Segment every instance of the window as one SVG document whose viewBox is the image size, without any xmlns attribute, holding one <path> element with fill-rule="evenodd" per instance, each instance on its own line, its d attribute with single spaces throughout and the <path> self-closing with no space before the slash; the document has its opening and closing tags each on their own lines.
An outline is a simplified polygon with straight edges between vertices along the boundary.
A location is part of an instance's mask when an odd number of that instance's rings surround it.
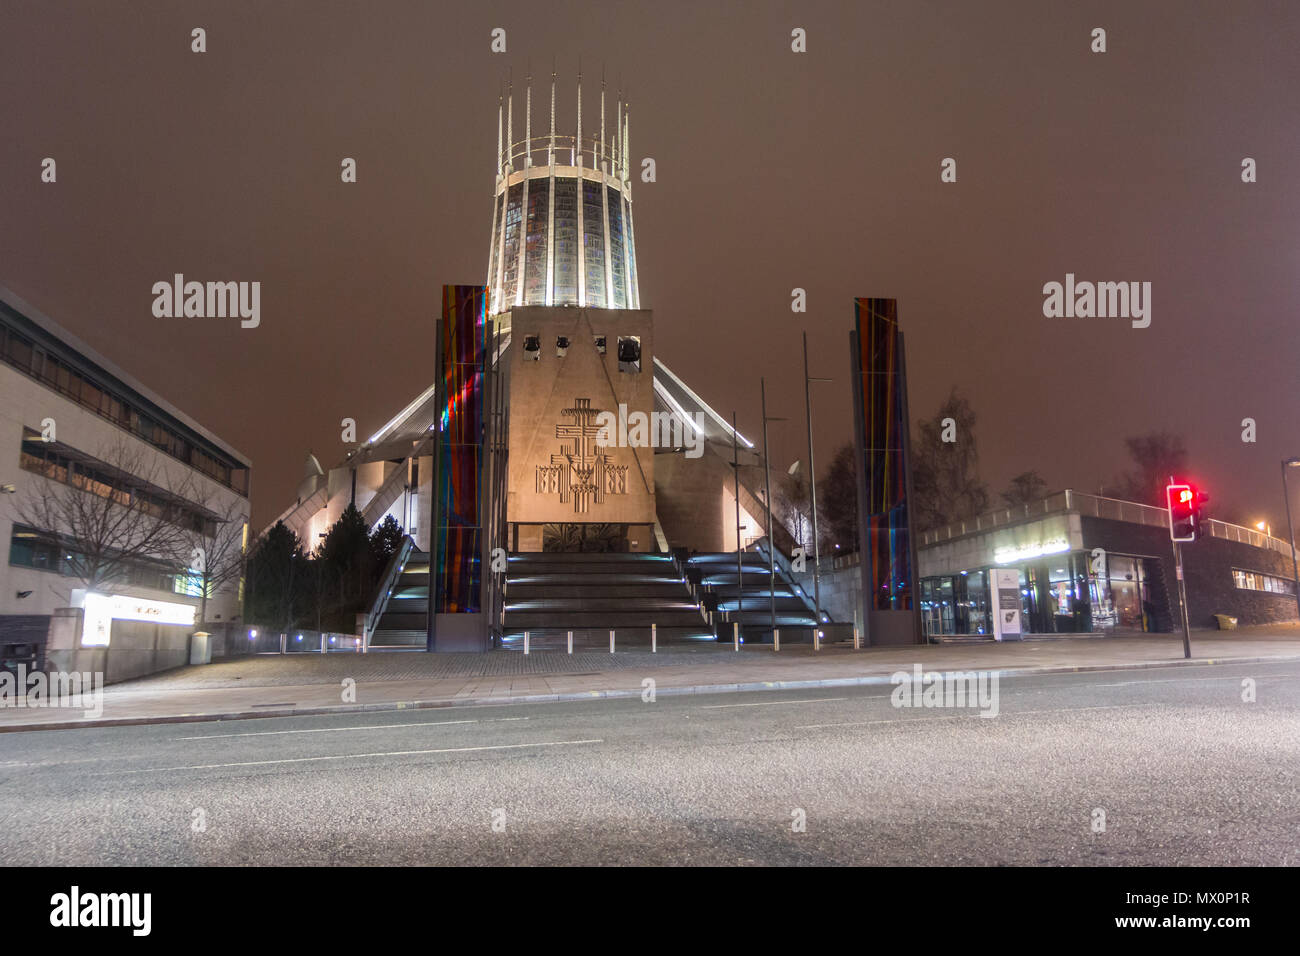
<svg viewBox="0 0 1300 956">
<path fill-rule="evenodd" d="M 59 346 L 52 344 L 39 345 L 5 322 L 0 322 L 0 359 L 117 425 L 132 432 L 147 442 L 243 495 L 247 496 L 247 469 L 233 466 L 219 451 L 207 456 L 203 468 L 193 462 L 195 447 L 183 429 L 163 425 L 132 407 L 129 400 L 114 393 L 116 379 L 78 372 L 74 366 L 78 363 L 56 353 Z M 0 320 L 13 315 L 21 321 L 20 315 L 0 305 Z"/>
<path fill-rule="evenodd" d="M 32 342 L 10 330 L 6 339 L 5 357 L 8 362 L 26 372 L 31 373 L 34 353 Z"/>
<path fill-rule="evenodd" d="M 1239 589 L 1262 591 L 1272 593 L 1291 595 L 1295 594 L 1295 586 L 1294 581 L 1263 573 L 1233 568 L 1233 573 L 1235 586 Z"/>
</svg>

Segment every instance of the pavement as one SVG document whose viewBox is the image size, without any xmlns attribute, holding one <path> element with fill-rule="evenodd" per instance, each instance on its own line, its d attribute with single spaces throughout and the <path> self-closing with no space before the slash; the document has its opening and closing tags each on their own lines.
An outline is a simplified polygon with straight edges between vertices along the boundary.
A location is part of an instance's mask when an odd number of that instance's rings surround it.
<svg viewBox="0 0 1300 956">
<path fill-rule="evenodd" d="M 1157 667 L 1300 660 L 1300 626 L 1281 626 L 1193 633 L 1193 660 L 1184 662 L 1181 635 L 1064 638 L 1023 642 L 948 644 L 854 649 L 849 645 L 829 645 L 816 652 L 808 645 L 787 645 L 778 653 L 769 646 L 747 646 L 737 653 L 729 644 L 625 651 L 536 651 L 526 656 L 516 650 L 477 654 L 427 654 L 412 652 L 247 657 L 184 668 L 104 688 L 101 714 L 78 707 L 0 707 L 0 732 L 159 723 L 279 717 L 496 704 L 513 704 L 642 696 L 650 679 L 657 695 L 690 694 L 887 684 L 891 675 L 920 665 L 925 671 L 995 671 L 1005 676 Z"/>
<path fill-rule="evenodd" d="M 1296 866 L 1300 861 L 1300 662 L 1271 662 L 1026 675 L 1001 678 L 991 689 L 997 712 L 979 706 L 897 706 L 888 685 L 668 695 L 380 713 L 350 713 L 188 724 L 163 723 L 4 735 L 0 759 L 0 858 L 6 865 L 638 865 L 1125 866 Z M 1058 928 L 1071 929 L 1098 909 L 1097 896 L 1058 899 L 1049 888 L 1017 905 L 1059 913 Z M 1187 872 L 1175 890 L 1240 890 L 1236 875 Z M 627 667 L 617 674 L 663 673 Z M 286 893 L 298 884 L 287 872 Z"/>
</svg>

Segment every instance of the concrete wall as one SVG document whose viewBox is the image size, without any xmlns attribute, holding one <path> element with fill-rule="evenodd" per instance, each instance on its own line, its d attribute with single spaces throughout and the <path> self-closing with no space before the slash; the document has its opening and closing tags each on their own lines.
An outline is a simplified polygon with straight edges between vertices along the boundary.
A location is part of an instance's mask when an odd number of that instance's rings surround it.
<svg viewBox="0 0 1300 956">
<path fill-rule="evenodd" d="M 1217 626 L 1214 614 L 1221 613 L 1236 616 L 1241 625 L 1262 624 L 1297 620 L 1296 596 L 1236 588 L 1233 568 L 1264 573 L 1290 580 L 1294 570 L 1288 556 L 1276 551 L 1211 536 L 1196 541 L 1184 544 L 1182 549 L 1185 573 L 1190 627 L 1213 628 Z M 1087 547 L 1092 548 L 1103 544 L 1117 553 L 1135 554 L 1153 558 L 1159 562 L 1170 591 L 1170 608 L 1173 630 L 1181 628 L 1177 603 L 1177 584 L 1171 543 L 1166 529 L 1084 516 L 1082 520 Z"/>
<path fill-rule="evenodd" d="M 194 629 L 182 626 L 119 620 L 113 622 L 109 646 L 84 648 L 80 646 L 82 630 L 82 612 L 75 608 L 64 608 L 52 616 L 46 658 L 47 669 L 53 671 L 103 672 L 105 683 L 115 683 L 188 664 L 190 636 Z"/>
<path fill-rule="evenodd" d="M 656 505 L 660 522 L 670 546 L 706 553 L 736 550 L 734 481 L 731 462 L 732 448 L 708 442 L 700 458 L 686 458 L 683 453 L 666 453 L 655 456 Z M 763 475 L 760 456 L 743 449 L 739 455 L 741 477 L 740 494 L 742 534 L 746 542 L 766 535 L 766 509 L 762 500 L 750 489 L 763 489 Z M 778 547 L 788 555 L 792 540 L 782 528 L 778 533 Z"/>
<path fill-rule="evenodd" d="M 562 444 L 572 446 L 574 439 L 557 437 L 556 426 L 573 425 L 574 417 L 563 414 L 579 399 L 589 399 L 591 409 L 617 413 L 619 404 L 648 415 L 653 411 L 653 332 L 651 314 L 643 310 L 619 310 L 519 307 L 511 313 L 511 347 L 508 352 L 510 412 L 508 522 L 522 524 L 602 522 L 653 525 L 655 518 L 655 458 L 652 447 L 602 447 L 612 466 L 627 467 L 625 493 L 605 494 L 603 502 L 591 501 L 585 512 L 576 511 L 574 497 L 563 503 L 559 494 L 537 490 L 539 467 L 550 467 Z M 619 372 L 617 342 L 619 335 L 640 337 L 642 367 L 638 373 Z M 529 360 L 523 347 L 527 335 L 540 336 L 541 349 L 538 361 Z M 566 336 L 571 344 L 564 358 L 556 355 L 556 338 Z M 607 351 L 601 356 L 592 341 L 596 335 L 606 335 Z M 529 551 L 524 542 L 538 536 L 521 533 L 520 548 Z M 646 540 L 641 550 L 650 550 L 653 536 L 639 535 Z"/>
<path fill-rule="evenodd" d="M 861 574 L 857 565 L 836 569 L 829 568 L 830 562 L 824 559 L 820 579 L 820 601 L 823 612 L 829 615 L 835 623 L 854 623 L 860 614 L 861 592 Z M 806 572 L 794 574 L 796 581 L 811 598 L 815 592 L 810 556 Z"/>
</svg>

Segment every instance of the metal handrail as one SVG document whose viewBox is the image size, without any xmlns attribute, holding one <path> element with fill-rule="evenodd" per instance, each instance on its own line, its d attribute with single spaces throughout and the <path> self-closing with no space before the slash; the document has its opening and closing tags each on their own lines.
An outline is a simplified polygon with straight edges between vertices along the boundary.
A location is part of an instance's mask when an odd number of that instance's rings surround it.
<svg viewBox="0 0 1300 956">
<path fill-rule="evenodd" d="M 390 601 L 393 587 L 404 569 L 415 546 L 413 539 L 406 535 L 395 553 L 391 556 L 370 609 L 363 624 L 362 644 L 363 650 L 368 652 L 371 638 Z"/>
<path fill-rule="evenodd" d="M 995 510 L 921 533 L 919 544 L 926 546 L 969 534 L 1010 525 L 1022 519 L 1071 512 L 1093 517 L 1159 527 L 1168 524 L 1168 513 L 1165 508 L 1067 489 L 1034 502 Z M 1291 545 L 1285 541 L 1251 529 L 1214 519 L 1207 519 L 1209 533 L 1213 536 L 1274 550 L 1286 555 L 1291 555 Z"/>
<path fill-rule="evenodd" d="M 539 155 L 560 159 L 562 153 L 569 153 L 571 159 L 581 158 L 585 169 L 598 170 L 601 161 L 612 165 L 615 144 L 612 136 L 606 140 L 605 149 L 601 152 L 599 136 L 595 134 L 584 134 L 580 145 L 574 135 L 556 133 L 553 152 L 551 135 L 547 134 L 534 136 L 526 142 L 522 139 L 515 141 L 502 151 L 501 157 L 503 172 L 507 169 L 517 172 L 527 167 L 525 159 Z M 621 179 L 621 169 L 615 170 L 611 168 L 607 173 L 612 177 Z M 545 168 L 549 163 L 533 161 L 530 165 L 535 168 Z M 569 166 L 570 162 L 558 162 L 554 165 Z"/>
</svg>

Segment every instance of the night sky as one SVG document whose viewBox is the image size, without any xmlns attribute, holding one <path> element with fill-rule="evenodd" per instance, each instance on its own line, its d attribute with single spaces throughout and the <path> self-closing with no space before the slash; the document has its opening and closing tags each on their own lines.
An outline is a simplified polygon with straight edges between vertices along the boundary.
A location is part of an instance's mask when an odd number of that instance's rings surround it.
<svg viewBox="0 0 1300 956">
<path fill-rule="evenodd" d="M 814 388 L 819 465 L 851 434 L 847 346 L 855 296 L 896 296 L 907 341 L 913 419 L 931 415 L 955 384 L 976 408 L 983 475 L 995 497 L 1016 472 L 1037 468 L 1052 487 L 1094 491 L 1127 466 L 1123 437 L 1163 428 L 1185 433 L 1197 478 L 1226 519 L 1284 521 L 1278 460 L 1300 453 L 1300 400 L 1296 387 L 1300 206 L 1300 5 L 1292 2 L 937 3 L 915 2 L 231 3 L 1 2 L 0 21 L 0 281 L 254 459 L 253 522 L 260 527 L 291 502 L 309 449 L 328 467 L 343 455 L 339 419 L 354 417 L 363 440 L 432 381 L 432 334 L 442 283 L 482 283 L 487 269 L 499 87 L 514 70 L 517 138 L 522 138 L 522 79 L 534 71 L 534 132 L 544 129 L 552 59 L 560 72 L 559 128 L 572 133 L 577 59 L 586 73 L 584 131 L 595 123 L 600 71 L 631 98 L 631 156 L 656 159 L 658 182 L 632 186 L 642 305 L 655 311 L 657 354 L 752 440 L 759 436 L 759 376 L 767 376 L 772 432 L 776 465 L 805 456 L 800 330 L 809 330 L 812 373 L 837 380 Z M 236 319 L 155 319 L 151 286 L 180 272 L 192 280 L 262 281 L 262 325 L 245 331 Z M 1122 319 L 1043 317 L 1043 285 L 1069 273 L 1081 280 L 1152 282 L 1152 325 L 1138 330 Z M 790 313 L 791 288 L 808 289 L 809 313 Z M 357 159 L 358 183 L 340 183 L 341 158 Z M 492 28 L 506 28 L 508 53 L 489 52 Z M 1091 29 L 1107 29 L 1107 53 L 1090 53 Z M 56 158 L 58 183 L 40 182 L 41 159 Z M 942 158 L 957 159 L 957 183 L 940 183 Z M 190 30 L 206 28 L 208 52 L 191 53 Z M 790 52 L 792 28 L 806 29 L 808 53 Z M 1241 182 L 1242 158 L 1258 161 L 1258 183 Z M 1244 417 L 1257 420 L 1258 443 L 1241 442 Z"/>
</svg>

